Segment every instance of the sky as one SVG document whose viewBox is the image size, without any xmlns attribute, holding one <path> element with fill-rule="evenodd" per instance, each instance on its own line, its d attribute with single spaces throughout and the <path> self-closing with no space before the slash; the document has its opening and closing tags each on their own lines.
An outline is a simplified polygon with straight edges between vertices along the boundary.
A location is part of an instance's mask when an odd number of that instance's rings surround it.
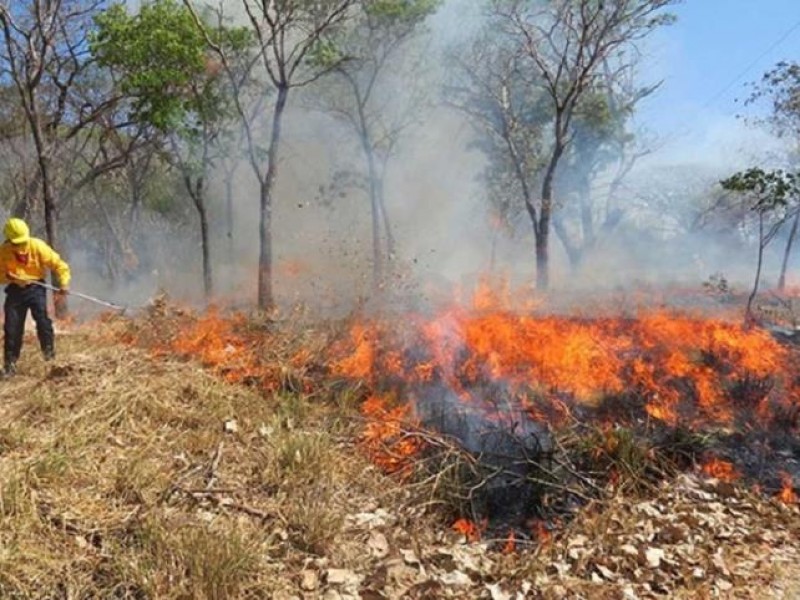
<svg viewBox="0 0 800 600">
<path fill-rule="evenodd" d="M 780 60 L 800 60 L 800 0 L 686 0 L 671 11 L 679 18 L 676 23 L 654 35 L 648 45 L 641 75 L 644 81 L 663 81 L 662 88 L 643 104 L 639 120 L 658 135 L 661 142 L 660 156 L 669 160 L 684 158 L 695 160 L 723 158 L 724 154 L 750 152 L 764 139 L 735 116 L 749 111 L 740 102 L 749 94 L 745 84 L 759 79 L 762 74 Z"/>
</svg>

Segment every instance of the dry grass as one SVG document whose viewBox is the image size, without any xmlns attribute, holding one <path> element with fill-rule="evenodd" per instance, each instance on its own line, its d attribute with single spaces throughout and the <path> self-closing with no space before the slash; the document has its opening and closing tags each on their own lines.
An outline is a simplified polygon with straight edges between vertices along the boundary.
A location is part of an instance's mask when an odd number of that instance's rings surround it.
<svg viewBox="0 0 800 600">
<path fill-rule="evenodd" d="M 269 597 L 291 583 L 277 575 L 285 562 L 327 552 L 341 532 L 346 515 L 361 510 L 365 496 L 380 490 L 381 478 L 341 435 L 349 426 L 324 403 L 312 404 L 295 393 L 264 396 L 255 389 L 224 384 L 192 364 L 154 360 L 138 349 L 103 345 L 83 334 L 60 339 L 61 361 L 50 367 L 40 362 L 29 339 L 17 379 L 0 383 L 0 559 L 0 598 L 116 597 L 121 598 L 216 598 Z"/>
</svg>

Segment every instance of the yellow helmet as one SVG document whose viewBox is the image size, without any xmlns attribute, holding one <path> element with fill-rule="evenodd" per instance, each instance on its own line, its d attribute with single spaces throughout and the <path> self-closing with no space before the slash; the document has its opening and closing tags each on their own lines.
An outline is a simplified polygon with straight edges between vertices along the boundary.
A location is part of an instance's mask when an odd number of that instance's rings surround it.
<svg viewBox="0 0 800 600">
<path fill-rule="evenodd" d="M 5 237 L 11 244 L 21 244 L 27 242 L 30 238 L 30 231 L 28 226 L 23 219 L 16 218 L 9 218 L 5 225 L 4 230 Z"/>
</svg>

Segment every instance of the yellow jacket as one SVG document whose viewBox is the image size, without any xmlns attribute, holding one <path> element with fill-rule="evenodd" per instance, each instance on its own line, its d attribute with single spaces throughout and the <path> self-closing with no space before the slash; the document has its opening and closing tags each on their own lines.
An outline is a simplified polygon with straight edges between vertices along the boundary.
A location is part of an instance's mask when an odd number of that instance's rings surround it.
<svg viewBox="0 0 800 600">
<path fill-rule="evenodd" d="M 60 288 L 67 289 L 71 278 L 71 273 L 68 265 L 47 243 L 40 239 L 31 237 L 27 243 L 16 246 L 6 242 L 0 245 L 0 284 L 14 283 L 25 285 L 24 281 L 39 280 L 45 279 L 47 269 L 54 271 L 57 277 Z"/>
</svg>

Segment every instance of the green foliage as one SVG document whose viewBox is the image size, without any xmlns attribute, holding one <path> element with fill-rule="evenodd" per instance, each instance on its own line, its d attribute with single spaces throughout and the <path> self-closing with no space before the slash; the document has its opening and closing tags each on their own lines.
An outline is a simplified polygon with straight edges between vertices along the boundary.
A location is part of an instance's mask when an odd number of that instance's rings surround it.
<svg viewBox="0 0 800 600">
<path fill-rule="evenodd" d="M 326 39 L 319 39 L 309 52 L 308 60 L 311 65 L 321 70 L 329 70 L 335 67 L 344 59 L 342 50 L 337 43 L 332 40 Z"/>
<path fill-rule="evenodd" d="M 204 74 L 206 44 L 202 33 L 196 25 L 190 12 L 175 0 L 156 0 L 142 5 L 139 14 L 131 15 L 124 4 L 116 4 L 96 16 L 95 21 L 97 29 L 90 41 L 90 48 L 101 66 L 109 67 L 120 73 L 119 85 L 122 92 L 135 97 L 135 115 L 161 130 L 172 130 L 181 122 L 187 111 L 192 109 L 189 90 L 195 80 Z"/>
<path fill-rule="evenodd" d="M 619 125 L 619 122 L 615 123 L 615 117 L 621 120 L 625 117 L 621 115 L 615 115 L 612 111 L 607 93 L 599 91 L 592 91 L 584 96 L 576 108 L 575 118 L 584 126 L 603 134 L 608 134 L 613 131 L 615 125 Z"/>
<path fill-rule="evenodd" d="M 203 127 L 225 119 L 230 112 L 230 101 L 221 77 L 222 67 L 210 58 L 207 39 L 189 9 L 176 0 L 153 0 L 143 4 L 138 13 L 132 15 L 124 4 L 115 4 L 95 17 L 96 30 L 91 37 L 90 48 L 101 66 L 110 68 L 115 74 L 121 92 L 133 98 L 133 117 L 165 132 L 179 130 L 188 138 L 198 138 Z M 252 45 L 253 35 L 247 28 L 213 27 L 203 24 L 212 41 L 235 53 L 245 54 Z"/>
<path fill-rule="evenodd" d="M 786 206 L 800 195 L 800 174 L 787 172 L 781 169 L 770 171 L 766 171 L 758 167 L 753 167 L 743 171 L 739 172 L 719 182 L 725 190 L 734 192 L 751 194 L 755 200 L 750 209 L 759 212 L 768 212 L 777 208 Z"/>
<path fill-rule="evenodd" d="M 435 12 L 442 5 L 442 0 L 372 0 L 365 3 L 364 10 L 366 15 L 376 23 L 413 25 L 422 21 Z"/>
</svg>

